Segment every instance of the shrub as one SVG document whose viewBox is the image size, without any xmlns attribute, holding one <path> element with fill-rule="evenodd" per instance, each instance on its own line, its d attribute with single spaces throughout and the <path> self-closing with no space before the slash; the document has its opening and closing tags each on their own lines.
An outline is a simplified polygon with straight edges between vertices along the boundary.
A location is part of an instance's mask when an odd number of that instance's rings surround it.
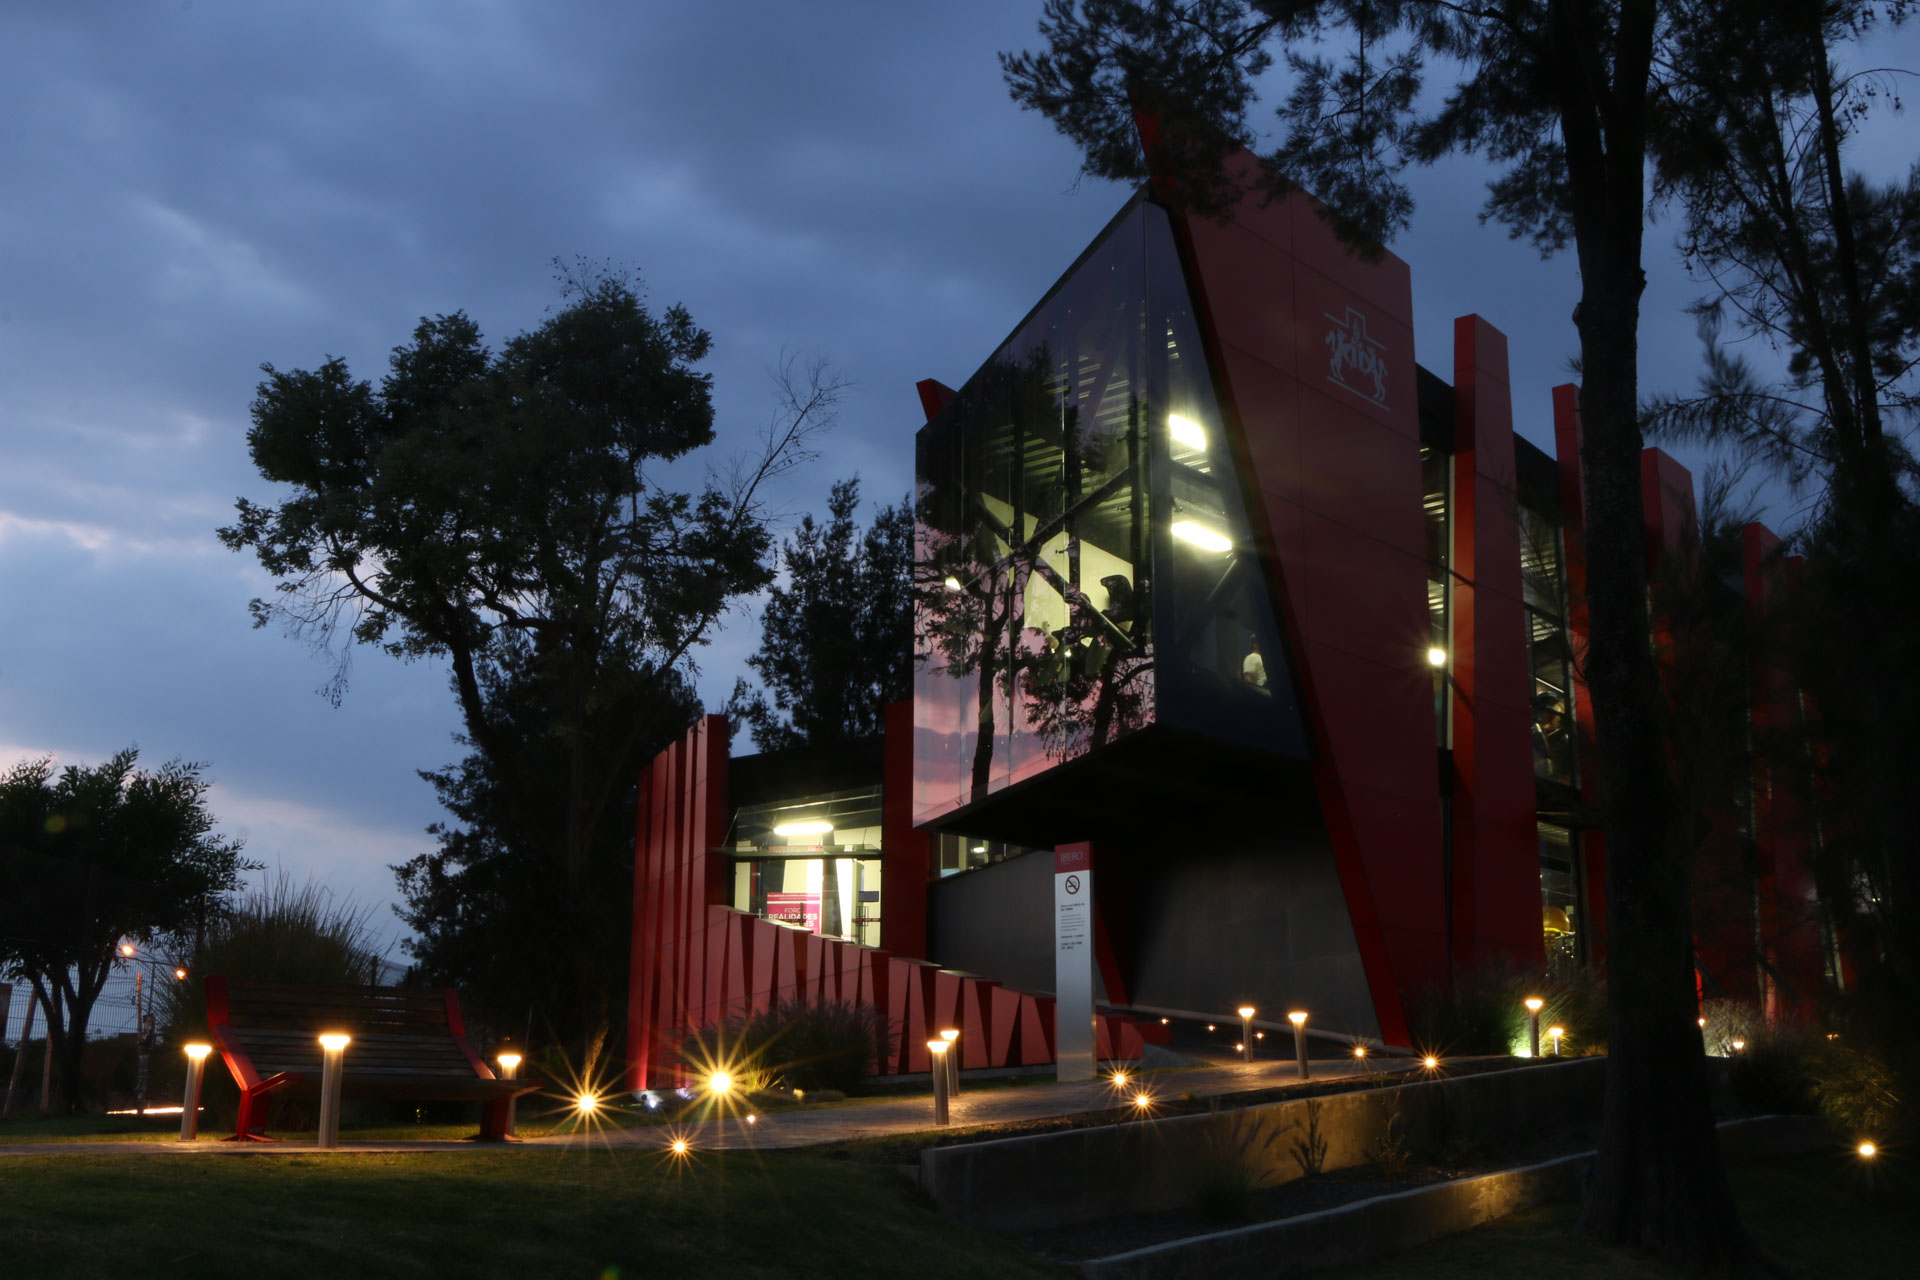
<svg viewBox="0 0 1920 1280">
<path fill-rule="evenodd" d="M 1415 1048 L 1445 1056 L 1521 1053 L 1528 1049 L 1528 1015 L 1522 1001 L 1536 995 L 1545 1002 L 1540 1014 L 1542 1054 L 1552 1053 L 1547 1027 L 1563 1026 L 1562 1054 L 1575 1057 L 1606 1051 L 1606 1000 L 1604 983 L 1587 970 L 1556 968 L 1548 972 L 1490 968 L 1457 977 L 1450 986 L 1431 987 L 1411 995 L 1406 1006 Z"/>
<path fill-rule="evenodd" d="M 1739 1108 L 1751 1114 L 1810 1114 L 1816 1111 L 1814 1084 L 1817 1059 L 1827 1045 L 1822 1034 L 1796 1026 L 1766 1027 L 1762 1025 L 1743 1033 L 1746 1048 L 1731 1056 L 1728 1063 L 1728 1086 Z"/>
<path fill-rule="evenodd" d="M 836 1090 L 845 1094 L 859 1091 L 877 1060 L 891 1052 L 894 1037 L 888 1021 L 870 1004 L 789 999 L 768 1010 L 701 1028 L 683 1041 L 682 1056 L 698 1073 L 727 1067 L 740 1088 L 757 1089 L 780 1083 L 794 1090 Z"/>
</svg>

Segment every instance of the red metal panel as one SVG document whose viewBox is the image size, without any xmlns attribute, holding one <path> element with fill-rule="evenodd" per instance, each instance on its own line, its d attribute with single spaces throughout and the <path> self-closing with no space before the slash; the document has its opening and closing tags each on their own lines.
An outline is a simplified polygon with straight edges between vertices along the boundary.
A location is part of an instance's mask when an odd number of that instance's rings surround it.
<svg viewBox="0 0 1920 1280">
<path fill-rule="evenodd" d="M 769 1009 L 776 996 L 780 935 L 785 931 L 768 920 L 756 918 L 750 924 L 752 939 L 750 999 L 752 1012 L 763 1012 Z"/>
<path fill-rule="evenodd" d="M 900 1032 L 895 1047 L 893 1071 L 905 1071 L 908 1059 L 908 1048 L 912 1033 L 912 991 L 916 983 L 913 973 L 913 962 L 903 957 L 891 956 L 886 964 L 887 978 L 886 1009 L 890 1024 Z"/>
<path fill-rule="evenodd" d="M 751 944 L 751 917 L 737 911 L 729 912 L 726 924 L 726 944 L 727 948 L 726 977 L 723 995 L 723 1017 L 743 1016 L 751 1007 L 749 992 Z"/>
<path fill-rule="evenodd" d="M 1531 678 L 1527 651 L 1506 337 L 1478 315 L 1455 319 L 1455 441 L 1452 526 L 1451 689 L 1453 793 L 1452 824 L 1452 960 L 1460 973 L 1544 962 L 1538 893 L 1536 802 L 1531 743 Z"/>
<path fill-rule="evenodd" d="M 1022 1002 L 1021 995 L 996 984 L 988 988 L 986 1004 L 989 1024 L 987 1038 L 989 1065 L 996 1066 L 1014 1065 Z"/>
<path fill-rule="evenodd" d="M 896 973 L 902 977 L 906 989 L 905 1016 L 906 1037 L 902 1058 L 904 1072 L 913 1073 L 930 1070 L 930 1057 L 926 1044 L 935 1031 L 928 1008 L 933 997 L 935 968 L 930 965 L 916 961 L 908 961 Z"/>
<path fill-rule="evenodd" d="M 1140 1060 L 1144 1055 L 1144 1042 L 1142 1029 L 1129 1020 L 1121 1022 L 1119 1033 L 1119 1057 L 1128 1061 Z"/>
<path fill-rule="evenodd" d="M 963 975 L 950 970 L 936 970 L 933 974 L 931 989 L 931 1001 L 928 1011 L 928 1035 L 936 1035 L 943 1029 L 960 1029 L 962 1024 L 960 997 Z"/>
<path fill-rule="evenodd" d="M 1438 874 L 1441 839 L 1430 675 L 1426 667 L 1425 562 L 1419 498 L 1418 426 L 1408 268 L 1390 254 L 1366 263 L 1333 238 L 1309 199 L 1299 194 L 1264 206 L 1249 199 L 1234 214 L 1249 236 L 1218 235 L 1190 216 L 1175 218 L 1228 422 L 1239 430 L 1242 472 L 1250 481 L 1250 513 L 1271 555 L 1269 586 L 1280 606 L 1317 745 L 1315 778 L 1382 1034 L 1395 1043 L 1407 1039 L 1399 988 L 1440 967 L 1445 935 L 1401 909 L 1400 897 L 1424 898 L 1427 921 L 1441 896 Z M 1355 825 L 1361 790 L 1370 804 L 1389 791 L 1401 809 L 1387 845 L 1378 824 Z M 1332 364 L 1343 343 L 1375 353 L 1384 379 Z M 1268 301 L 1292 291 L 1292 324 L 1276 316 Z M 1388 890 L 1397 894 L 1391 910 L 1376 908 L 1373 897 Z M 1354 599 L 1349 584 L 1366 579 L 1372 589 Z M 1275 348 L 1276 332 L 1290 336 L 1290 347 Z"/>
<path fill-rule="evenodd" d="M 794 999 L 799 980 L 801 963 L 800 936 L 796 931 L 775 926 L 775 963 L 773 982 L 772 1000 L 776 1003 Z"/>
<path fill-rule="evenodd" d="M 881 942 L 896 954 L 925 955 L 927 948 L 927 898 L 929 878 L 930 837 L 913 826 L 914 760 L 914 705 L 910 699 L 890 704 L 886 710 L 885 749 L 882 800 Z"/>
<path fill-rule="evenodd" d="M 961 1015 L 959 1025 L 961 1031 L 962 1065 L 969 1070 L 996 1065 L 991 1054 L 990 1017 L 992 996 L 1000 984 L 986 979 L 968 978 L 960 986 Z"/>
<path fill-rule="evenodd" d="M 1020 998 L 1018 1043 L 1019 1065 L 1036 1065 L 1054 1062 L 1054 1055 L 1051 1039 L 1053 1000 L 1021 994 Z"/>
</svg>

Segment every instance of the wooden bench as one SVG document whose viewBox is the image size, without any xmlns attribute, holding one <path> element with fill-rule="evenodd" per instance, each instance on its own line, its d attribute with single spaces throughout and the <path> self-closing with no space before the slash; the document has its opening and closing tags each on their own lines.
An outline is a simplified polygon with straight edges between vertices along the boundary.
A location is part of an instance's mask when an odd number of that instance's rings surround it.
<svg viewBox="0 0 1920 1280">
<path fill-rule="evenodd" d="M 212 974 L 206 978 L 209 1023 L 213 1042 L 242 1091 L 235 1141 L 264 1140 L 269 1094 L 318 1098 L 323 1064 L 319 1035 L 338 1031 L 353 1038 L 345 1053 L 342 1086 L 343 1098 L 482 1102 L 481 1140 L 506 1140 L 510 1100 L 539 1089 L 541 1084 L 497 1079 L 466 1036 L 456 991 L 375 987 L 322 986 L 239 981 Z"/>
</svg>

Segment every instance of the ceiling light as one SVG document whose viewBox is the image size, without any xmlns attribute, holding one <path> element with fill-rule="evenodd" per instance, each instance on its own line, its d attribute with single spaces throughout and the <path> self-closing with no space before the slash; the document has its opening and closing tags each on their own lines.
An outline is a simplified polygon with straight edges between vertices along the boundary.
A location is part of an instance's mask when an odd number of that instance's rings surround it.
<svg viewBox="0 0 1920 1280">
<path fill-rule="evenodd" d="M 781 824 L 773 827 L 773 834 L 781 836 L 807 836 L 828 834 L 834 829 L 832 821 L 822 820 L 808 820 Z"/>
<path fill-rule="evenodd" d="M 954 576 L 949 575 L 943 580 L 943 584 L 949 591 L 958 591 L 962 589 L 962 583 Z"/>
<path fill-rule="evenodd" d="M 1428 648 L 1427 657 L 1430 666 L 1437 668 L 1444 667 L 1447 661 L 1447 654 L 1445 649 L 1436 646 Z"/>
<path fill-rule="evenodd" d="M 1171 528 L 1173 535 L 1205 550 L 1213 552 L 1224 552 L 1231 549 L 1231 540 L 1217 531 L 1192 521 L 1182 520 L 1174 522 Z"/>
<path fill-rule="evenodd" d="M 1180 414 L 1169 414 L 1169 426 L 1171 435 L 1175 442 L 1197 451 L 1205 451 L 1207 447 L 1206 431 L 1196 422 Z"/>
</svg>

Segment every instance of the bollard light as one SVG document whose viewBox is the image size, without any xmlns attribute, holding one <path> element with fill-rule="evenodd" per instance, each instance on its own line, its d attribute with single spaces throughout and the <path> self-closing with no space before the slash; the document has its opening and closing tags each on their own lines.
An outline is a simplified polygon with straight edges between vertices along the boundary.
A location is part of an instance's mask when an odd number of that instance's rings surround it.
<svg viewBox="0 0 1920 1280">
<path fill-rule="evenodd" d="M 508 1049 L 497 1054 L 496 1060 L 501 1070 L 500 1079 L 511 1081 L 516 1078 L 517 1069 L 523 1060 L 522 1054 Z M 506 1115 L 503 1130 L 503 1136 L 512 1140 L 515 1136 L 517 1097 L 509 1097 L 506 1101 Z"/>
<path fill-rule="evenodd" d="M 943 1038 L 938 1038 L 927 1041 L 927 1047 L 932 1057 L 931 1074 L 933 1090 L 934 1123 L 938 1126 L 948 1125 L 948 1086 L 946 1058 L 951 1042 Z"/>
<path fill-rule="evenodd" d="M 1877 1146 L 1871 1141 L 1862 1141 L 1857 1148 L 1857 1153 L 1862 1158 L 1867 1187 L 1870 1192 L 1875 1191 L 1874 1168 L 1874 1158 L 1877 1153 Z"/>
<path fill-rule="evenodd" d="M 199 1114 L 199 1107 L 205 1062 L 213 1047 L 205 1043 L 189 1043 L 183 1047 L 188 1060 L 188 1067 L 183 1099 L 180 1141 L 189 1142 L 196 1138 Z"/>
<path fill-rule="evenodd" d="M 724 1071 L 717 1071 L 708 1076 L 707 1085 L 709 1093 L 715 1096 L 725 1096 L 732 1090 L 734 1082 L 730 1074 Z"/>
<path fill-rule="evenodd" d="M 1294 1033 L 1298 1075 L 1304 1081 L 1310 1078 L 1305 1032 L 1305 1028 L 1308 1018 L 1308 1012 L 1295 1010 L 1288 1013 L 1287 1017 L 1293 1028 Z"/>
<path fill-rule="evenodd" d="M 1545 1002 L 1537 996 L 1526 998 L 1523 1003 L 1529 1014 L 1529 1039 L 1530 1057 L 1536 1059 L 1540 1058 L 1539 1021 L 1539 1014 Z"/>
<path fill-rule="evenodd" d="M 949 1097 L 957 1097 L 960 1092 L 960 1083 L 958 1074 L 960 1063 L 960 1056 L 955 1047 L 961 1032 L 957 1029 L 941 1029 L 940 1036 L 950 1047 L 947 1058 L 948 1084 Z"/>
<path fill-rule="evenodd" d="M 670 1145 L 671 1152 L 676 1156 L 686 1156 L 689 1151 L 689 1144 L 686 1138 L 674 1138 Z"/>
<path fill-rule="evenodd" d="M 1252 1063 L 1254 1059 L 1253 1051 L 1254 1037 L 1252 1023 L 1256 1010 L 1254 1006 L 1240 1006 L 1236 1011 L 1242 1022 L 1243 1038 L 1240 1046 L 1244 1062 Z"/>
<path fill-rule="evenodd" d="M 320 1108 L 318 1145 L 326 1150 L 337 1146 L 344 1052 L 352 1038 L 344 1033 L 325 1033 L 318 1038 L 323 1051 L 323 1063 Z"/>
<path fill-rule="evenodd" d="M 1353 1048 L 1353 1056 L 1358 1060 L 1364 1060 L 1367 1055 L 1367 1047 L 1363 1044 L 1356 1044 Z"/>
<path fill-rule="evenodd" d="M 1439 1061 L 1437 1057 L 1432 1055 L 1428 1055 L 1423 1058 L 1423 1065 L 1426 1070 L 1436 1070 L 1439 1065 Z"/>
<path fill-rule="evenodd" d="M 1561 1041 L 1564 1034 L 1564 1028 L 1557 1026 L 1553 1026 L 1548 1029 L 1548 1034 L 1551 1039 L 1553 1056 L 1557 1057 L 1561 1056 Z"/>
<path fill-rule="evenodd" d="M 1111 1077 L 1111 1083 L 1117 1089 L 1124 1088 L 1127 1083 L 1128 1077 L 1123 1071 L 1115 1071 Z"/>
</svg>

